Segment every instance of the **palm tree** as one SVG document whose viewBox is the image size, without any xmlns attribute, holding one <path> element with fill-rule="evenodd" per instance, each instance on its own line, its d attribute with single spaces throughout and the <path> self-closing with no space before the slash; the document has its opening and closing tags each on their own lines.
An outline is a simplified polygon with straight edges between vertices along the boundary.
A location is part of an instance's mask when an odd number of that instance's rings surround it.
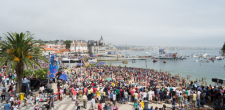
<svg viewBox="0 0 225 110">
<path fill-rule="evenodd" d="M 33 34 L 20 33 L 6 32 L 9 34 L 4 34 L 5 36 L 6 41 L 2 42 L 0 42 L 0 47 L 1 47 L 7 50 L 3 53 L 6 55 L 2 57 L 1 60 L 0 65 L 0 69 L 6 62 L 8 66 L 7 65 L 6 71 L 8 73 L 9 68 L 12 64 L 12 72 L 13 74 L 15 69 L 16 70 L 17 76 L 17 80 L 16 93 L 17 93 L 21 92 L 22 88 L 22 80 L 23 70 L 26 69 L 31 68 L 32 71 L 34 69 L 33 66 L 34 63 L 37 67 L 41 68 L 38 62 L 35 60 L 36 58 L 45 62 L 47 62 L 47 58 L 44 57 L 39 54 L 35 54 L 34 52 L 36 47 L 33 46 L 35 42 L 32 42 L 33 38 Z"/>
</svg>

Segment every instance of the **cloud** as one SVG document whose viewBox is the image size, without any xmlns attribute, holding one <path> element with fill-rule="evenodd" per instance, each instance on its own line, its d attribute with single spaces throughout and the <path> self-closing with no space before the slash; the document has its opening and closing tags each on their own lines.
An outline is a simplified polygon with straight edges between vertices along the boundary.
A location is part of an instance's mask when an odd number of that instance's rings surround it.
<svg viewBox="0 0 225 110">
<path fill-rule="evenodd" d="M 139 1 L 135 0 L 85 0 L 78 1 L 70 0 L 65 1 L 55 0 L 43 0 L 33 1 L 27 0 L 19 1 L 13 0 L 15 1 L 3 1 L 0 5 L 0 11 L 1 16 L 0 19 L 0 36 L 9 31 L 18 32 L 23 32 L 30 31 L 31 33 L 35 33 L 35 38 L 38 39 L 48 40 L 52 39 L 89 40 L 99 40 L 101 35 L 102 35 L 106 43 L 110 43 L 118 45 L 142 45 L 146 46 L 151 45 L 174 46 L 215 46 L 220 47 L 223 43 L 225 32 L 225 23 L 224 19 L 225 8 L 223 5 L 225 1 L 216 1 L 218 2 L 207 0 L 190 1 L 170 0 L 143 0 Z"/>
</svg>

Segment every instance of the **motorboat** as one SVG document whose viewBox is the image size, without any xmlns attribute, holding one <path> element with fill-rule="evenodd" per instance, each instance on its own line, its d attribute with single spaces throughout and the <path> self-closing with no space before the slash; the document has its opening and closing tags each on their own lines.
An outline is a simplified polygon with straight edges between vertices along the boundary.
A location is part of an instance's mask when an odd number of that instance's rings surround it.
<svg viewBox="0 0 225 110">
<path fill-rule="evenodd" d="M 127 64 L 129 62 L 125 61 L 122 61 L 123 64 Z"/>
<path fill-rule="evenodd" d="M 180 59 L 186 59 L 186 57 L 181 56 Z"/>
<path fill-rule="evenodd" d="M 225 57 L 220 56 L 216 56 L 218 57 L 214 57 L 216 58 L 214 59 L 221 60 Z"/>
<path fill-rule="evenodd" d="M 195 53 L 194 55 L 193 53 L 192 58 L 197 58 L 198 57 Z"/>
<path fill-rule="evenodd" d="M 153 60 L 154 63 L 158 61 L 157 60 Z"/>
<path fill-rule="evenodd" d="M 204 58 L 209 57 L 209 54 L 205 53 L 201 53 L 199 56 Z"/>
<path fill-rule="evenodd" d="M 209 60 L 202 60 L 199 62 L 209 62 Z"/>
<path fill-rule="evenodd" d="M 163 62 L 164 63 L 166 63 L 165 59 Z"/>
<path fill-rule="evenodd" d="M 222 60 L 222 58 L 218 58 L 217 60 Z"/>
</svg>

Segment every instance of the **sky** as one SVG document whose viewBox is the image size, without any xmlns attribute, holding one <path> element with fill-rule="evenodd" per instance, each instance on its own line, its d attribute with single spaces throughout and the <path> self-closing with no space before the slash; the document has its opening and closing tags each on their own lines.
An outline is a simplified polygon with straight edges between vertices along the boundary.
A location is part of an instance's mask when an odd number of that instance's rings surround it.
<svg viewBox="0 0 225 110">
<path fill-rule="evenodd" d="M 4 37 L 4 33 L 11 31 L 19 33 L 29 31 L 34 34 L 35 39 L 50 40 L 62 39 L 65 40 L 99 40 L 101 36 L 102 36 L 106 44 L 110 43 L 116 45 L 125 45 L 152 46 L 189 46 L 212 47 L 222 47 L 225 41 L 225 0 L 219 0 L 215 1 L 209 0 L 135 0 L 3 0 L 0 5 L 0 36 Z"/>
</svg>

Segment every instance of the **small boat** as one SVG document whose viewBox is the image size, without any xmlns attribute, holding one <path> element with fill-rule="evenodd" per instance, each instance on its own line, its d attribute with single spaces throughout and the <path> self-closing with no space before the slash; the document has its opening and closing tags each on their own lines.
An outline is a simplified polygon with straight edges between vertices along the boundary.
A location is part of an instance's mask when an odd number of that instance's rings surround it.
<svg viewBox="0 0 225 110">
<path fill-rule="evenodd" d="M 129 62 L 125 61 L 122 61 L 123 64 L 127 64 Z"/>
<path fill-rule="evenodd" d="M 198 62 L 198 60 L 195 61 Z"/>
<path fill-rule="evenodd" d="M 218 58 L 217 60 L 222 60 L 222 58 Z"/>
<path fill-rule="evenodd" d="M 153 62 L 157 62 L 157 60 L 153 60 Z"/>
<path fill-rule="evenodd" d="M 166 63 L 165 59 L 163 62 L 164 63 Z"/>
<path fill-rule="evenodd" d="M 202 60 L 199 62 L 209 62 L 209 60 Z"/>
</svg>

